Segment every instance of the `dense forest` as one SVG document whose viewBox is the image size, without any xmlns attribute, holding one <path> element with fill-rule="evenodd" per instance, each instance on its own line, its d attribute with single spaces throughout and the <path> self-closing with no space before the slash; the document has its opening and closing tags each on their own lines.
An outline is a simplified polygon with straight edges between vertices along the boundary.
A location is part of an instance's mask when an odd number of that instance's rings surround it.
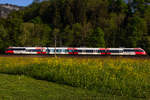
<svg viewBox="0 0 150 100">
<path fill-rule="evenodd" d="M 1 52 L 9 46 L 54 46 L 56 39 L 57 46 L 72 47 L 104 47 L 108 48 L 119 47 L 130 47 L 136 48 L 140 47 L 144 49 L 150 53 L 150 0 L 128 0 L 128 2 L 123 0 L 41 0 L 34 0 L 34 2 L 30 5 L 21 10 L 12 12 L 7 19 L 1 18 L 0 21 L 0 48 Z"/>
</svg>

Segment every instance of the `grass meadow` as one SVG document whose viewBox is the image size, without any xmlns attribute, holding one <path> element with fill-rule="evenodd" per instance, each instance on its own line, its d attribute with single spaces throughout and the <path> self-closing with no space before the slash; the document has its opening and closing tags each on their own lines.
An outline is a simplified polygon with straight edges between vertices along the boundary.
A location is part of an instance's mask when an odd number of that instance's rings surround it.
<svg viewBox="0 0 150 100">
<path fill-rule="evenodd" d="M 2 74 L 17 75 L 29 77 L 39 80 L 44 80 L 48 82 L 51 82 L 79 88 L 84 89 L 90 91 L 96 91 L 96 93 L 100 93 L 107 96 L 108 95 L 112 95 L 112 97 L 117 96 L 122 97 L 126 97 L 138 99 L 150 99 L 150 59 L 146 59 L 126 58 L 120 57 L 112 58 L 108 57 L 102 58 L 43 58 L 37 57 L 39 58 L 23 57 L 0 57 L 0 73 Z"/>
</svg>

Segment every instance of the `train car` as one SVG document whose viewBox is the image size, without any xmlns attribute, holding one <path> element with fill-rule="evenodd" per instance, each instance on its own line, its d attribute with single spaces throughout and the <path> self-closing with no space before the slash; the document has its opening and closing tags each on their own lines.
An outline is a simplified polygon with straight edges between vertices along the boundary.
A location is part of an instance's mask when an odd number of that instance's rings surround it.
<svg viewBox="0 0 150 100">
<path fill-rule="evenodd" d="M 143 49 L 139 48 L 124 48 L 124 55 L 147 55 L 147 54 Z"/>
<path fill-rule="evenodd" d="M 106 48 L 106 54 L 109 55 L 124 55 L 124 49 L 122 48 Z"/>
<path fill-rule="evenodd" d="M 57 48 L 53 47 L 10 47 L 6 49 L 5 53 L 8 54 L 45 54 L 52 55 L 56 54 L 63 55 L 119 55 L 117 56 L 126 55 L 147 55 L 147 54 L 143 49 L 139 48 L 78 48 L 62 47 L 55 47 Z"/>
<path fill-rule="evenodd" d="M 106 54 L 109 55 L 147 55 L 145 51 L 143 49 L 139 48 L 107 48 L 106 50 Z"/>
<path fill-rule="evenodd" d="M 6 49 L 5 53 L 8 54 L 56 54 L 54 53 L 59 54 L 74 54 L 74 48 L 60 47 L 55 47 L 57 48 L 53 47 L 10 47 Z"/>
<path fill-rule="evenodd" d="M 59 47 L 54 48 L 56 47 L 47 47 L 46 50 L 46 54 L 63 54 L 61 55 L 69 54 L 73 54 L 73 50 L 75 50 L 73 48 Z"/>
<path fill-rule="evenodd" d="M 74 50 L 75 54 L 82 55 L 105 55 L 105 48 L 75 48 Z"/>
<path fill-rule="evenodd" d="M 42 51 L 43 48 L 41 47 L 26 47 L 26 53 L 24 54 L 43 54 Z"/>
<path fill-rule="evenodd" d="M 8 54 L 25 54 L 26 52 L 26 47 L 10 47 L 6 49 L 5 53 Z"/>
<path fill-rule="evenodd" d="M 42 52 L 42 48 L 40 47 L 10 47 L 6 49 L 5 53 L 8 54 L 38 54 Z"/>
</svg>

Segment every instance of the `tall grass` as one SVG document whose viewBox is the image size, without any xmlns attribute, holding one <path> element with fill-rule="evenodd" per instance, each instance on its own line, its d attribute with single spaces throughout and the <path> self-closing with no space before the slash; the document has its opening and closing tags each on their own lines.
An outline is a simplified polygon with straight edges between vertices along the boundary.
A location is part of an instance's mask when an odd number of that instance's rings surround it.
<svg viewBox="0 0 150 100">
<path fill-rule="evenodd" d="M 70 85 L 71 86 L 85 88 L 95 90 L 102 93 L 106 94 L 110 94 L 122 96 L 130 96 L 135 97 L 146 98 L 149 96 L 150 92 L 150 60 L 142 59 L 133 59 L 117 58 L 113 59 L 109 58 L 99 59 L 93 58 L 89 59 L 75 58 L 12 58 L 0 58 L 0 72 L 2 73 L 17 74 L 23 74 L 38 79 L 56 82 L 58 83 Z"/>
</svg>

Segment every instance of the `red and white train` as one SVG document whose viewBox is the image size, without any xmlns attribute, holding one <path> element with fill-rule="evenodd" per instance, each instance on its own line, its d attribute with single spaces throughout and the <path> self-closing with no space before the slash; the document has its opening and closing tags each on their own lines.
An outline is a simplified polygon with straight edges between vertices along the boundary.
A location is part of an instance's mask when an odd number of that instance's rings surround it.
<svg viewBox="0 0 150 100">
<path fill-rule="evenodd" d="M 5 53 L 8 54 L 47 54 L 52 55 L 56 54 L 69 55 L 69 54 L 72 55 L 147 55 L 147 54 L 143 49 L 139 48 L 80 48 L 70 47 L 72 48 L 68 47 L 55 47 L 57 48 L 53 47 L 10 47 L 6 49 Z"/>
</svg>

